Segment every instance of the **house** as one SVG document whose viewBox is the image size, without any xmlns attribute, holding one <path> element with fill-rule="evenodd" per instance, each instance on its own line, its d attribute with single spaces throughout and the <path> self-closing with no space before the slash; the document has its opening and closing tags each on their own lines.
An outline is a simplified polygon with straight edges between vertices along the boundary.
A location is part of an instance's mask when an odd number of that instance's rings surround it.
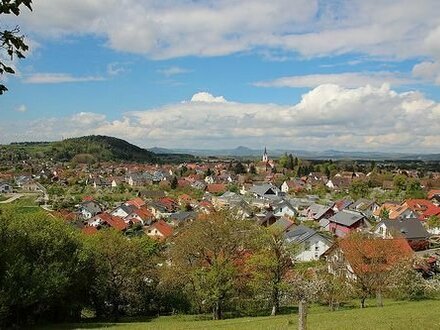
<svg viewBox="0 0 440 330">
<path fill-rule="evenodd" d="M 146 234 L 151 237 L 156 239 L 163 240 L 164 240 L 172 236 L 173 232 L 173 228 L 166 222 L 164 220 L 160 220 L 154 223 L 146 229 Z"/>
<path fill-rule="evenodd" d="M 288 218 L 284 217 L 282 217 L 277 220 L 271 225 L 270 224 L 270 228 L 273 228 L 282 232 L 286 232 L 290 230 L 291 228 L 295 226 L 295 223 Z"/>
<path fill-rule="evenodd" d="M 406 205 L 401 205 L 397 203 L 386 202 L 373 212 L 373 216 L 378 219 L 381 219 L 385 214 L 388 219 L 392 220 L 401 219 L 405 219 L 418 217 L 418 215 Z"/>
<path fill-rule="evenodd" d="M 294 259 L 301 261 L 308 261 L 317 260 L 331 247 L 332 243 L 329 239 L 325 237 L 321 234 L 314 230 L 306 226 L 300 225 L 288 231 L 284 235 L 286 242 L 295 244 L 298 246 L 298 250 L 295 254 Z"/>
<path fill-rule="evenodd" d="M 0 182 L 0 193 L 9 193 L 13 192 L 13 187 L 9 184 L 4 182 Z"/>
<path fill-rule="evenodd" d="M 361 198 L 356 201 L 348 206 L 348 209 L 357 211 L 362 212 L 368 216 L 372 216 L 375 211 L 379 209 L 379 206 L 375 201 L 366 199 L 365 198 Z"/>
<path fill-rule="evenodd" d="M 81 215 L 82 218 L 87 220 L 102 212 L 101 206 L 96 201 L 92 200 L 82 202 L 78 207 L 78 210 Z"/>
<path fill-rule="evenodd" d="M 342 210 L 331 217 L 327 220 L 329 221 L 328 230 L 333 233 L 338 237 L 342 237 L 346 236 L 349 232 L 366 228 L 370 226 L 366 219 L 365 215 L 359 212 L 348 210 Z"/>
<path fill-rule="evenodd" d="M 385 219 L 378 223 L 374 230 L 375 234 L 380 236 L 385 239 L 394 238 L 405 238 L 408 242 L 411 247 L 414 251 L 424 250 L 429 247 L 429 242 L 428 240 L 430 235 L 417 218 L 408 218 L 410 219 L 389 220 Z"/>
<path fill-rule="evenodd" d="M 150 225 L 155 219 L 154 215 L 150 210 L 145 207 L 142 207 L 138 209 L 134 209 L 130 214 L 125 217 L 124 216 L 124 221 L 128 224 L 141 223 L 139 224 L 146 225 Z"/>
<path fill-rule="evenodd" d="M 307 208 L 302 212 L 302 215 L 309 219 L 317 221 L 321 221 L 323 219 L 327 219 L 334 215 L 335 212 L 333 210 L 331 206 L 318 204 L 317 203 L 313 203 Z"/>
<path fill-rule="evenodd" d="M 282 185 L 281 186 L 281 191 L 284 193 L 290 193 L 294 192 L 296 193 L 301 191 L 305 189 L 305 182 L 300 179 L 298 179 L 296 180 L 284 181 Z"/>
<path fill-rule="evenodd" d="M 405 201 L 404 205 L 408 206 L 413 211 L 418 214 L 418 218 L 421 220 L 427 220 L 429 217 L 434 216 L 440 216 L 440 207 L 435 205 L 431 202 L 429 200 L 421 199 L 410 199 L 406 201 Z"/>
<path fill-rule="evenodd" d="M 137 197 L 133 199 L 128 201 L 124 204 L 129 205 L 136 207 L 136 208 L 140 208 L 146 204 L 146 202 L 140 198 L 138 197 Z"/>
<path fill-rule="evenodd" d="M 254 185 L 251 187 L 249 191 L 254 195 L 254 197 L 261 199 L 271 199 L 279 197 L 281 194 L 281 192 L 279 188 L 269 183 L 265 183 L 267 184 Z"/>
<path fill-rule="evenodd" d="M 264 214 L 260 214 L 256 215 L 257 219 L 257 224 L 261 226 L 268 227 L 274 224 L 278 219 L 272 212 L 268 212 Z"/>
<path fill-rule="evenodd" d="M 278 202 L 273 204 L 272 206 L 274 215 L 277 216 L 284 216 L 293 217 L 297 215 L 298 213 L 296 209 L 286 200 L 282 200 Z"/>
<path fill-rule="evenodd" d="M 168 217 L 168 222 L 174 227 L 176 227 L 183 224 L 187 222 L 193 221 L 197 217 L 197 213 L 193 211 L 181 211 L 170 215 L 169 219 Z"/>
<path fill-rule="evenodd" d="M 99 227 L 110 227 L 118 231 L 124 231 L 127 229 L 127 225 L 122 218 L 118 217 L 119 216 L 114 216 L 106 212 L 104 212 L 95 216 L 87 221 L 88 226 Z"/>
<path fill-rule="evenodd" d="M 122 204 L 113 210 L 111 213 L 112 216 L 115 216 L 123 218 L 127 217 L 130 214 L 136 209 L 136 207 L 132 205 L 128 205 L 124 203 L 125 204 Z"/>
<path fill-rule="evenodd" d="M 333 206 L 333 210 L 336 212 L 342 211 L 344 209 L 349 208 L 349 207 L 353 202 L 351 200 L 347 199 L 343 199 L 336 201 Z"/>
</svg>

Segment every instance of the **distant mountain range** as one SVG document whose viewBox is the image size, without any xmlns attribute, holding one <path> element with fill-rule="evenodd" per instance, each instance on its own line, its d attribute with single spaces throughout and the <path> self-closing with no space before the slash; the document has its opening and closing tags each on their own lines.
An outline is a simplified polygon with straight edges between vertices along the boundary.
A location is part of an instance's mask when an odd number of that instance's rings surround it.
<svg viewBox="0 0 440 330">
<path fill-rule="evenodd" d="M 271 150 L 268 150 L 269 156 L 278 157 L 285 153 L 289 154 L 291 153 L 298 157 L 308 159 L 314 159 L 318 160 L 323 159 L 329 159 L 340 160 L 344 159 L 361 160 L 412 160 L 435 161 L 440 161 L 440 154 L 424 154 L 377 152 L 342 151 L 335 150 L 315 151 L 280 149 Z M 170 153 L 177 154 L 190 154 L 195 156 L 206 157 L 210 156 L 217 157 L 261 157 L 264 151 L 260 149 L 253 149 L 242 146 L 232 149 L 169 149 L 156 147 L 148 149 L 156 154 L 166 154 Z"/>
</svg>

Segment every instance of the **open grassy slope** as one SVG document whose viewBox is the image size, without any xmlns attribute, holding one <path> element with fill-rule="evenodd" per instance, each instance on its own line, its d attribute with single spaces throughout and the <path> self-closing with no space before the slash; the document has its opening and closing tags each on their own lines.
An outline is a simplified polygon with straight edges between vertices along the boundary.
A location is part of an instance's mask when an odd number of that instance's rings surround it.
<svg viewBox="0 0 440 330">
<path fill-rule="evenodd" d="M 440 300 L 430 300 L 415 302 L 387 302 L 384 308 L 370 307 L 362 310 L 358 308 L 349 309 L 331 312 L 324 307 L 311 307 L 308 325 L 310 330 L 361 329 L 440 329 Z M 98 329 L 102 328 L 122 330 L 158 329 L 162 330 L 187 329 L 237 329 L 241 330 L 292 329 L 297 329 L 297 314 L 291 314 L 272 317 L 251 317 L 237 318 L 218 321 L 202 320 L 196 316 L 175 316 L 154 318 L 143 322 L 123 323 L 92 323 L 61 325 L 46 327 L 41 329 Z"/>
</svg>

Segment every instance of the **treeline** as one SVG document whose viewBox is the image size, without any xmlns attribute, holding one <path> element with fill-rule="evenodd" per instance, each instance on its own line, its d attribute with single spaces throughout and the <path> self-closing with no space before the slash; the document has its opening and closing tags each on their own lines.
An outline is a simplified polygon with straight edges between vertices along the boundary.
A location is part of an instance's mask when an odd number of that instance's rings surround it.
<svg viewBox="0 0 440 330">
<path fill-rule="evenodd" d="M 80 321 L 82 311 L 89 310 L 99 319 L 117 320 L 121 316 L 155 315 L 177 313 L 212 313 L 213 320 L 223 318 L 225 314 L 239 316 L 265 313 L 275 315 L 282 307 L 298 304 L 304 312 L 308 303 L 317 302 L 330 305 L 332 309 L 354 298 L 364 299 L 379 292 L 402 299 L 419 299 L 429 296 L 433 292 L 423 279 L 409 267 L 399 269 L 397 275 L 381 267 L 376 267 L 376 272 L 361 276 L 357 282 L 328 274 L 326 265 L 293 263 L 291 257 L 297 247 L 286 243 L 282 231 L 260 227 L 251 222 L 238 219 L 230 214 L 221 212 L 205 216 L 182 228 L 170 242 L 160 243 L 145 236 L 127 236 L 112 230 L 100 230 L 96 235 L 86 236 L 62 221 L 44 213 L 16 216 L 12 209 L 4 209 L 0 216 L 0 327 L 19 326 L 41 323 Z M 390 249 L 378 248 L 383 253 Z"/>
</svg>

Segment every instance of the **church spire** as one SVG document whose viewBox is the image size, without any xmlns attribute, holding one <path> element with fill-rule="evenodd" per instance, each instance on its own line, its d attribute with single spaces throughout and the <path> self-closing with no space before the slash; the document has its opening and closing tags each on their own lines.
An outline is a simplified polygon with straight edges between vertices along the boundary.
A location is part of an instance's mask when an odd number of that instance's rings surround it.
<svg viewBox="0 0 440 330">
<path fill-rule="evenodd" d="M 268 160 L 268 156 L 266 147 L 265 147 L 262 159 L 263 162 L 267 162 Z"/>
</svg>

